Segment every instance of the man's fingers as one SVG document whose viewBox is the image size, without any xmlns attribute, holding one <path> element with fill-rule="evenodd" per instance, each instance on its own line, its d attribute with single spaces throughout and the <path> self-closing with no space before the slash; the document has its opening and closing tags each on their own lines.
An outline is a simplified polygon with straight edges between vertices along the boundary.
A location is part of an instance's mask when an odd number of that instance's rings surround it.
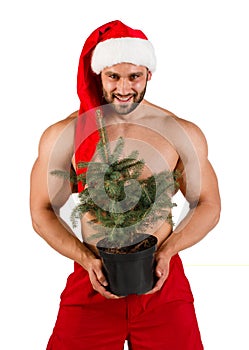
<svg viewBox="0 0 249 350">
<path fill-rule="evenodd" d="M 108 284 L 108 283 L 102 271 L 100 270 L 96 271 L 95 274 L 97 279 L 100 283 L 102 285 L 106 287 Z"/>
<path fill-rule="evenodd" d="M 157 259 L 157 263 L 155 271 L 157 277 L 160 278 L 164 278 L 164 280 L 168 277 L 169 271 L 170 260 L 167 259 L 163 257 L 158 257 Z"/>
<path fill-rule="evenodd" d="M 96 259 L 93 264 L 91 269 L 88 273 L 92 275 L 92 279 L 95 275 L 96 280 L 98 280 L 101 285 L 106 286 L 108 285 L 108 283 L 102 269 L 102 263 L 100 259 Z"/>
<path fill-rule="evenodd" d="M 108 299 L 118 299 L 119 297 L 106 290 L 106 289 L 96 278 L 96 282 L 94 284 L 92 281 L 92 283 L 94 290 L 95 290 L 104 297 Z"/>
<path fill-rule="evenodd" d="M 106 288 L 105 288 L 108 284 L 107 280 L 106 280 L 105 276 L 102 271 L 102 265 L 100 260 L 98 261 L 97 261 L 93 268 L 89 271 L 89 277 L 94 290 L 96 291 L 104 297 L 108 299 L 118 299 L 119 297 L 106 290 Z"/>
<path fill-rule="evenodd" d="M 163 274 L 162 270 L 160 268 L 156 268 L 156 272 L 155 270 L 156 274 L 156 276 L 159 278 L 161 278 Z"/>
<path fill-rule="evenodd" d="M 157 260 L 157 264 L 155 269 L 155 273 L 158 278 L 158 279 L 153 289 L 146 293 L 147 294 L 152 294 L 160 290 L 165 282 L 169 274 L 169 268 L 170 262 L 169 260 L 164 258 L 165 257 L 159 257 L 158 255 Z"/>
<path fill-rule="evenodd" d="M 159 278 L 152 290 L 151 290 L 145 294 L 152 294 L 160 290 L 162 287 L 166 279 L 167 278 L 162 277 L 160 278 Z"/>
</svg>

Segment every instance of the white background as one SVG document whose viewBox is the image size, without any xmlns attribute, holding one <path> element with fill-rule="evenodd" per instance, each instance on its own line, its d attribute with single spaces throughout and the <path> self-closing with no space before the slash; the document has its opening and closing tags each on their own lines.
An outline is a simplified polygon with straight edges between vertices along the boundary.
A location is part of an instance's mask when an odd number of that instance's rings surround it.
<svg viewBox="0 0 249 350">
<path fill-rule="evenodd" d="M 247 335 L 249 306 L 248 297 L 249 291 L 248 218 L 248 156 L 248 90 L 249 74 L 248 34 L 249 30 L 247 2 L 240 0 L 233 1 L 227 0 L 156 1 L 151 2 L 127 0 L 123 2 L 66 0 L 20 1 L 11 0 L 0 5 L 1 61 L 0 69 L 1 99 L 1 126 L 0 130 L 1 154 L 1 288 L 1 304 L 0 315 L 1 327 L 0 348 L 6 350 L 22 349 L 29 350 L 44 350 L 54 325 L 59 303 L 59 296 L 73 267 L 72 262 L 53 251 L 32 229 L 29 212 L 29 177 L 32 165 L 36 157 L 39 138 L 46 127 L 78 109 L 79 103 L 76 91 L 76 77 L 79 57 L 85 39 L 97 27 L 111 20 L 120 19 L 130 26 L 144 31 L 155 46 L 158 60 L 158 68 L 148 86 L 146 99 L 170 110 L 179 116 L 193 121 L 204 131 L 209 144 L 209 157 L 218 175 L 222 200 L 222 216 L 219 224 L 202 242 L 181 254 L 195 296 L 197 316 L 206 350 L 249 350 L 249 340 Z"/>
</svg>

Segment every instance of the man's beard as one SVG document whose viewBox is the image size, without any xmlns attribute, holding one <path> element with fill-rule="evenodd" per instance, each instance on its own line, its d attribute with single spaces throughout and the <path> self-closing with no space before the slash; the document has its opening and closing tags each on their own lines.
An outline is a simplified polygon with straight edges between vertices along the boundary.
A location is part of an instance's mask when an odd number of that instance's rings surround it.
<svg viewBox="0 0 249 350">
<path fill-rule="evenodd" d="M 142 101 L 144 97 L 146 90 L 146 85 L 144 89 L 141 93 L 134 93 L 131 101 L 130 101 L 126 103 L 122 103 L 118 104 L 114 103 L 115 98 L 122 95 L 118 94 L 112 93 L 108 95 L 108 93 L 103 87 L 103 96 L 106 101 L 117 114 L 124 115 L 131 113 Z"/>
</svg>

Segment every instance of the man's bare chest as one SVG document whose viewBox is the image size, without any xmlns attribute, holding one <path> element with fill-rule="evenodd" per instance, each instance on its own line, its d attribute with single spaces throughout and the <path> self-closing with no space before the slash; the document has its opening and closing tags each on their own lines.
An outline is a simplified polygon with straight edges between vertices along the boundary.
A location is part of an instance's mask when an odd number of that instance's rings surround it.
<svg viewBox="0 0 249 350">
<path fill-rule="evenodd" d="M 140 125 L 125 123 L 107 126 L 107 134 L 112 150 L 115 148 L 118 138 L 122 137 L 124 140 L 124 148 L 121 157 L 126 157 L 136 150 L 139 154 L 139 159 L 143 159 L 148 170 L 153 173 L 165 170 L 174 170 L 178 160 L 178 155 L 174 148 L 168 139 L 160 133 L 151 127 Z"/>
</svg>

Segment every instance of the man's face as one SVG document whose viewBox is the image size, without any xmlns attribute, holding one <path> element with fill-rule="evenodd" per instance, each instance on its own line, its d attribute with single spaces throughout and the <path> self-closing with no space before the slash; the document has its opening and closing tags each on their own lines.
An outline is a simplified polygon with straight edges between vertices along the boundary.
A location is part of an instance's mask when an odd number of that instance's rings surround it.
<svg viewBox="0 0 249 350">
<path fill-rule="evenodd" d="M 116 113 L 121 114 L 127 114 L 133 111 L 136 107 L 143 99 L 146 89 L 147 81 L 151 79 L 151 73 L 143 66 L 139 66 L 128 63 L 120 63 L 106 68 L 102 70 L 101 75 L 103 94 L 106 101 L 108 103 L 112 106 Z"/>
</svg>

